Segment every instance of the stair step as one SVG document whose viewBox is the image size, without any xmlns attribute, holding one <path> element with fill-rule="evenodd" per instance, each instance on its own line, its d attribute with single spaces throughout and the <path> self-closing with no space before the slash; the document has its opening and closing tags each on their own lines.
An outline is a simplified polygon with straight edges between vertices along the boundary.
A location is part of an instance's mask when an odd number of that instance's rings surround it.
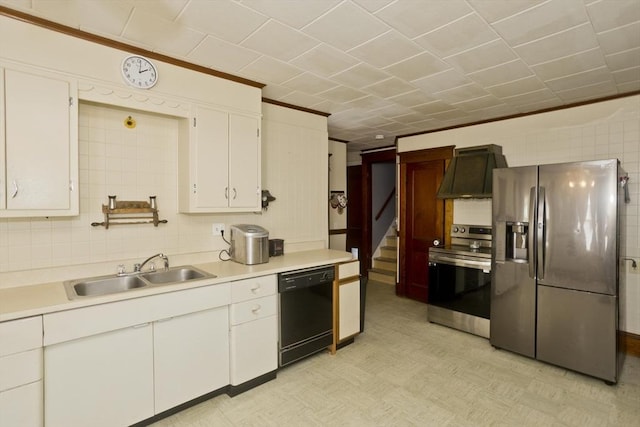
<svg viewBox="0 0 640 427">
<path fill-rule="evenodd" d="M 376 268 L 373 268 L 368 270 L 368 276 L 369 280 L 371 280 L 392 285 L 395 285 L 396 273 L 392 271 L 389 271 Z"/>
<path fill-rule="evenodd" d="M 397 249 L 396 247 L 388 246 L 383 246 L 381 247 L 380 248 L 381 256 L 384 257 L 396 259 L 397 257 Z"/>
<path fill-rule="evenodd" d="M 397 268 L 396 258 L 380 257 L 376 257 L 375 259 L 374 257 L 373 267 L 385 270 L 390 271 L 396 272 Z"/>
<path fill-rule="evenodd" d="M 385 242 L 387 247 L 397 247 L 397 237 L 395 236 L 386 236 L 386 242 Z"/>
</svg>

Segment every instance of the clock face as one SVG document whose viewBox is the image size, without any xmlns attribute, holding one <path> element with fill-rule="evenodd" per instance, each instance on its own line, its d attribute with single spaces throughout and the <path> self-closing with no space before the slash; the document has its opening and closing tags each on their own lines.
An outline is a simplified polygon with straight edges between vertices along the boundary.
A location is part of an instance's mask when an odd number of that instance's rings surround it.
<svg viewBox="0 0 640 427">
<path fill-rule="evenodd" d="M 154 86 L 158 79 L 158 74 L 154 65 L 146 58 L 139 56 L 128 56 L 123 61 L 121 69 L 123 77 L 129 85 L 142 89 L 148 89 Z"/>
</svg>

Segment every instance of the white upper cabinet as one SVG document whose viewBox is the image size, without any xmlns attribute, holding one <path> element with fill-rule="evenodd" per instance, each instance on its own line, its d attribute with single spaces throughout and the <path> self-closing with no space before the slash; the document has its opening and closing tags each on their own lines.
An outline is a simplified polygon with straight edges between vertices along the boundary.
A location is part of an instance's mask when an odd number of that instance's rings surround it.
<svg viewBox="0 0 640 427">
<path fill-rule="evenodd" d="M 190 213 L 259 211 L 261 207 L 260 163 L 261 154 L 259 118 L 226 112 L 199 105 L 194 107 L 194 116 L 189 124 L 189 130 L 183 129 L 179 150 L 179 202 L 180 212 Z"/>
<path fill-rule="evenodd" d="M 1 70 L 3 74 L 1 90 L 3 103 L 0 109 L 0 194 L 0 217 L 59 216 L 77 215 L 79 211 L 78 168 L 78 118 L 77 85 L 75 81 L 62 75 L 26 68 L 8 67 Z"/>
</svg>

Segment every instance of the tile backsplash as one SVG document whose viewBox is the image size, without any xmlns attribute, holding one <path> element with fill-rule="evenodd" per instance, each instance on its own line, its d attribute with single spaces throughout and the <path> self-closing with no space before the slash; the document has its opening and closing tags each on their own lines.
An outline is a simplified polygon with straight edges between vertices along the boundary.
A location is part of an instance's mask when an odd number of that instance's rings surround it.
<svg viewBox="0 0 640 427">
<path fill-rule="evenodd" d="M 223 248 L 205 229 L 211 221 L 177 215 L 177 165 L 178 119 L 140 112 L 134 112 L 84 103 L 80 105 L 79 124 L 80 215 L 76 217 L 0 219 L 0 272 L 31 269 L 144 257 L 152 251 L 171 253 L 209 251 Z M 169 222 L 161 225 L 114 225 L 107 230 L 103 226 L 91 227 L 91 222 L 103 222 L 102 204 L 107 204 L 108 195 L 116 195 L 118 200 L 148 200 L 149 196 L 156 195 L 160 218 Z M 130 116 L 137 121 L 134 129 L 125 128 L 124 122 Z"/>
</svg>

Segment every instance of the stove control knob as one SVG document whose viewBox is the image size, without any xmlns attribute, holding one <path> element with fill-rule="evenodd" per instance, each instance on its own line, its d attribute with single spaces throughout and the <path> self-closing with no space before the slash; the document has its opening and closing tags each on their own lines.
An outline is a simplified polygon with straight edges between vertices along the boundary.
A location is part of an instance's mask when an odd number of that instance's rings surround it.
<svg viewBox="0 0 640 427">
<path fill-rule="evenodd" d="M 434 247 L 435 246 L 439 246 L 440 245 L 440 241 L 437 239 L 436 238 L 433 242 Z"/>
<path fill-rule="evenodd" d="M 453 227 L 453 232 L 456 233 L 459 231 L 458 227 L 456 226 Z"/>
<path fill-rule="evenodd" d="M 463 227 L 461 227 L 460 230 L 461 233 L 465 233 L 466 229 Z"/>
</svg>

